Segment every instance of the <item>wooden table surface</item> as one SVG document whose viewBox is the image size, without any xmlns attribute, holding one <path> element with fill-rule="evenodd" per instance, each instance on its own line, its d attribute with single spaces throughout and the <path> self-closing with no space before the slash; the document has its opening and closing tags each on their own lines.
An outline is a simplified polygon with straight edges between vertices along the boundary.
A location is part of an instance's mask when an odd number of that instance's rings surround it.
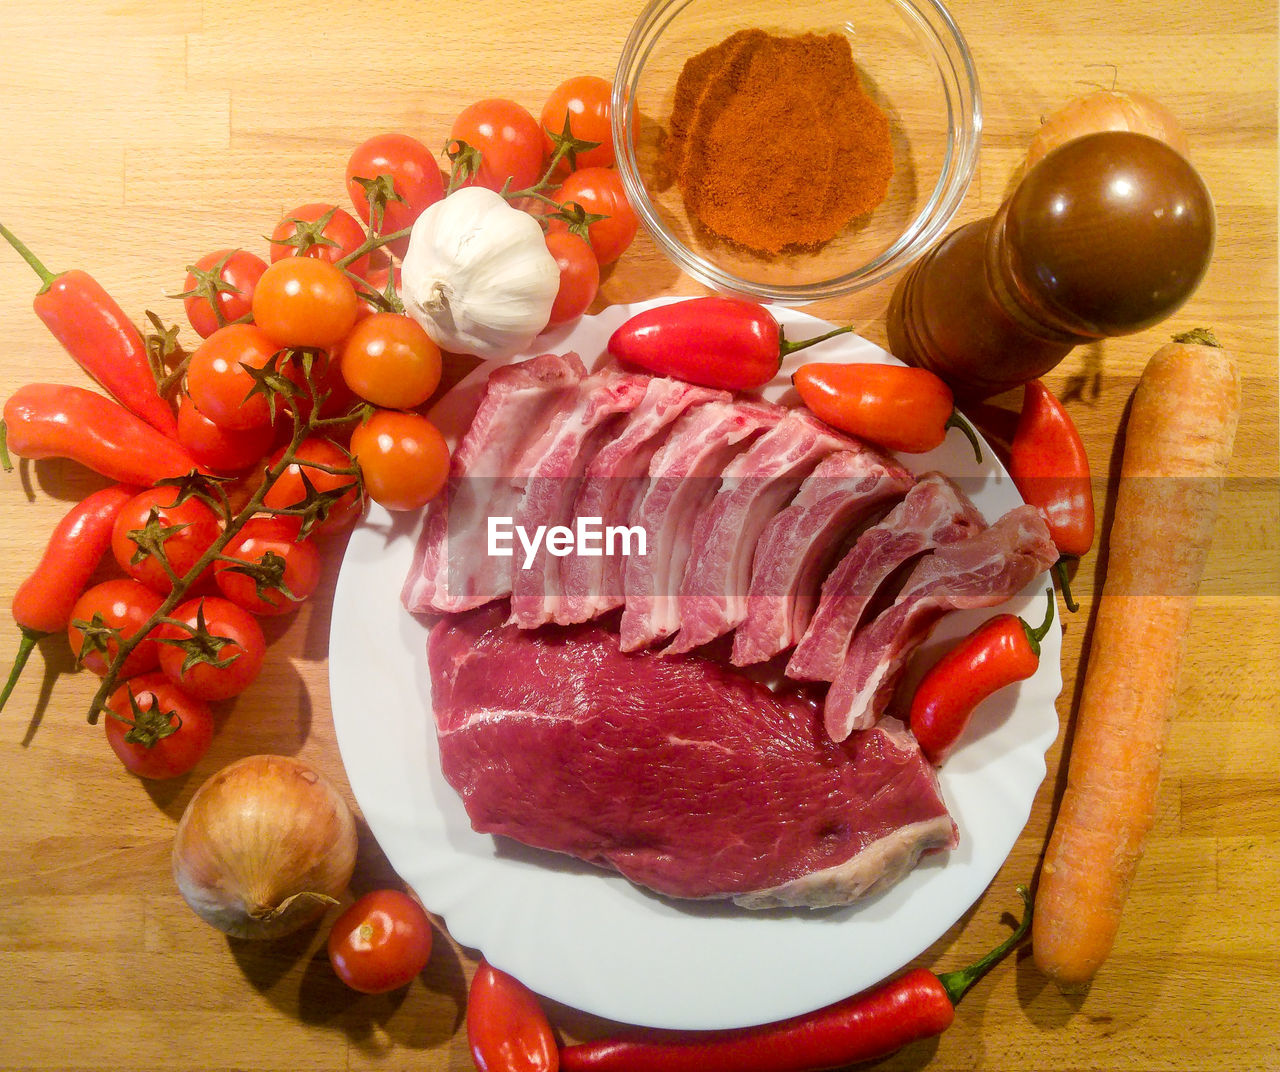
<svg viewBox="0 0 1280 1072">
<path fill-rule="evenodd" d="M 1164 326 L 1075 352 L 1047 379 L 1070 398 L 1097 472 L 1107 473 L 1124 403 L 1146 358 L 1173 331 L 1208 323 L 1241 362 L 1246 404 L 1230 485 L 1189 643 L 1167 750 L 1157 819 L 1113 956 L 1087 995 L 1067 999 L 1035 972 L 1026 950 L 974 988 L 949 1033 L 882 1061 L 881 1069 L 1215 1070 L 1280 1068 L 1280 915 L 1274 882 L 1280 874 L 1280 576 L 1277 565 L 1276 5 L 1220 0 L 956 0 L 952 9 L 975 54 L 984 92 L 985 126 L 979 172 L 957 222 L 989 214 L 999 203 L 1041 116 L 1093 84 L 1143 90 L 1164 101 L 1188 128 L 1195 160 L 1216 200 L 1220 233 L 1213 266 L 1195 297 Z M 342 174 L 350 148 L 373 133 L 399 128 L 441 145 L 454 115 L 476 98 L 509 95 L 536 112 L 553 85 L 575 72 L 608 76 L 640 2 L 277 0 L 5 0 L 0 5 L 0 219 L 56 268 L 86 267 L 137 317 L 150 308 L 178 321 L 183 268 L 202 253 L 232 244 L 257 248 L 285 209 L 309 200 L 344 200 Z M 469 1069 L 462 1016 L 475 955 L 440 936 L 429 969 L 402 993 L 370 998 L 349 992 L 330 974 L 320 927 L 266 946 L 229 941 L 199 921 L 177 896 L 168 868 L 173 826 L 198 784 L 228 761 L 251 752 L 295 753 L 320 767 L 350 795 L 335 742 L 325 679 L 335 548 L 320 597 L 277 630 L 263 677 L 225 712 L 213 748 L 194 773 L 173 783 L 144 784 L 124 772 L 84 713 L 97 679 L 76 673 L 59 639 L 47 642 L 0 719 L 0 1067 L 7 1069 Z M 0 475 L 0 655 L 17 649 L 8 603 L 62 512 L 101 482 L 70 463 L 41 462 Z M 961 966 L 1005 932 L 1015 884 L 1033 879 L 1062 780 L 1062 734 L 1024 834 L 984 898 L 919 961 L 942 970 Z M 0 248 L 0 396 L 31 380 L 86 382 L 31 312 L 36 279 L 17 257 Z M 598 305 L 694 291 L 642 235 L 603 283 Z M 1066 732 L 1099 573 L 1092 555 L 1075 580 L 1083 609 L 1066 623 L 1060 720 Z M 811 309 L 883 342 L 889 285 Z M 354 892 L 396 881 L 365 827 Z M 554 1006 L 555 1022 L 576 1037 L 608 1026 Z"/>
</svg>

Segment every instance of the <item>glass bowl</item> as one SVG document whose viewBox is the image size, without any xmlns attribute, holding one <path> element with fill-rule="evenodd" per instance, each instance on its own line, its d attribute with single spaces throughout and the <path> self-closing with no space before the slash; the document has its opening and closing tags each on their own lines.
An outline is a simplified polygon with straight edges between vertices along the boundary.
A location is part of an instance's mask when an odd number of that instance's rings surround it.
<svg viewBox="0 0 1280 1072">
<path fill-rule="evenodd" d="M 613 86 L 612 119 L 618 171 L 633 207 L 660 249 L 684 272 L 711 289 L 782 304 L 800 304 L 836 297 L 877 284 L 913 262 L 942 234 L 964 197 L 975 170 L 981 130 L 980 90 L 971 54 L 954 20 L 937 0 L 653 0 L 643 10 L 624 44 Z M 888 116 L 895 165 L 885 200 L 871 212 L 851 221 L 836 237 L 818 248 L 767 255 L 745 250 L 709 232 L 691 217 L 662 157 L 678 79 L 685 62 L 740 30 L 756 27 L 778 36 L 837 33 L 848 39 L 863 88 Z"/>
</svg>

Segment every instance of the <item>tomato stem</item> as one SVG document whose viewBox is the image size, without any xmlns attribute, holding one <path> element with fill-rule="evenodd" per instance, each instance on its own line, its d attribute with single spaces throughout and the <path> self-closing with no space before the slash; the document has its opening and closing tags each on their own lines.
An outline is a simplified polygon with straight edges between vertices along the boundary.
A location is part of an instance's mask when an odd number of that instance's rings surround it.
<svg viewBox="0 0 1280 1072">
<path fill-rule="evenodd" d="M 57 275 L 48 270 L 27 246 L 23 243 L 6 227 L 0 222 L 0 233 L 6 240 L 33 269 L 41 279 L 42 285 L 39 293 L 46 291 L 56 279 Z"/>
<path fill-rule="evenodd" d="M 938 975 L 939 980 L 953 1005 L 958 1004 L 968 989 L 1019 944 L 1029 930 L 1032 917 L 1032 904 L 1027 886 L 1020 885 L 1016 888 L 1024 904 L 1022 918 L 1012 933 L 1002 942 L 978 961 L 964 969 Z"/>
<path fill-rule="evenodd" d="M 14 467 L 7 448 L 7 423 L 0 417 L 0 467 L 6 472 L 11 472 Z"/>
<path fill-rule="evenodd" d="M 345 269 L 361 257 L 383 247 L 394 240 L 407 237 L 411 234 L 412 228 L 408 227 L 394 232 L 384 234 L 374 228 L 362 243 L 346 255 L 334 262 L 337 268 Z"/>
</svg>

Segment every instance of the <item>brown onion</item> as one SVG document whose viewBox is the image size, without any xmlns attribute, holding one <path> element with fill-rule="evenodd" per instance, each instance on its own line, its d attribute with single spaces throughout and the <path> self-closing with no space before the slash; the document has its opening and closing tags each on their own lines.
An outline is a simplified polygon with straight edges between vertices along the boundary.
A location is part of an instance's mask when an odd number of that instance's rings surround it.
<svg viewBox="0 0 1280 1072">
<path fill-rule="evenodd" d="M 1120 130 L 1144 134 L 1164 142 L 1185 157 L 1189 157 L 1189 144 L 1186 134 L 1170 111 L 1162 104 L 1142 94 L 1112 90 L 1100 90 L 1072 101 L 1047 118 L 1031 141 L 1025 163 L 1027 170 L 1049 152 L 1067 142 L 1089 134 Z"/>
<path fill-rule="evenodd" d="M 285 756 L 259 755 L 237 760 L 209 778 L 196 792 L 178 824 L 172 856 L 174 875 L 181 895 L 199 916 L 223 932 L 241 938 L 268 939 L 287 934 L 315 919 L 346 890 L 354 868 L 357 845 L 356 824 L 349 808 L 332 784 L 307 764 Z"/>
</svg>

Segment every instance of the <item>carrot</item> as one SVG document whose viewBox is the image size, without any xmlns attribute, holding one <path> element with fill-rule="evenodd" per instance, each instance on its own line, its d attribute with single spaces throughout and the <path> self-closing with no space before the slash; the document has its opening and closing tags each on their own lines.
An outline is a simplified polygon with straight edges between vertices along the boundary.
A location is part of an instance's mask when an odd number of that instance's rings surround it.
<svg viewBox="0 0 1280 1072">
<path fill-rule="evenodd" d="M 1067 785 L 1042 864 L 1033 914 L 1033 960 L 1064 991 L 1087 986 L 1113 947 L 1123 908 L 1154 816 L 1165 730 L 1173 705 L 1184 640 L 1211 539 L 1239 416 L 1241 383 L 1234 363 L 1207 331 L 1177 337 L 1152 355 L 1136 389 L 1128 421 L 1105 578 L 1097 609 L 1069 761 Z"/>
</svg>

